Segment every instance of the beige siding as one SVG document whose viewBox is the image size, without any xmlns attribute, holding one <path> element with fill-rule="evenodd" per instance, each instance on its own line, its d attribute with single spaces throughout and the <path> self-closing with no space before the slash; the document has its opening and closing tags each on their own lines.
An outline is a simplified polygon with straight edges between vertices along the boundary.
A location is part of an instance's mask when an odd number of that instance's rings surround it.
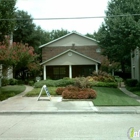
<svg viewBox="0 0 140 140">
<path fill-rule="evenodd" d="M 68 36 L 65 38 L 59 40 L 49 45 L 49 47 L 52 46 L 50 47 L 56 46 L 54 47 L 61 46 L 65 47 L 68 46 L 73 46 L 74 43 L 76 47 L 77 46 L 83 46 L 87 45 L 85 46 L 97 45 L 97 43 L 92 40 L 86 38 L 81 36 L 75 35 L 77 34 L 73 34 L 69 36 Z"/>
</svg>

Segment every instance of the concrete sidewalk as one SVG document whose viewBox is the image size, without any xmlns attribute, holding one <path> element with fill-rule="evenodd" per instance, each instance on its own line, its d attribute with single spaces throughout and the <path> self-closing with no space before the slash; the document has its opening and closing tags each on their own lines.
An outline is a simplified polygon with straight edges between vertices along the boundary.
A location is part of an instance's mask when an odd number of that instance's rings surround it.
<svg viewBox="0 0 140 140">
<path fill-rule="evenodd" d="M 44 114 L 51 113 L 49 114 L 62 113 L 99 113 L 108 114 L 106 113 L 115 114 L 120 114 L 124 113 L 133 114 L 140 114 L 140 106 L 127 106 L 111 107 L 98 107 L 93 105 L 92 101 L 88 100 L 89 101 L 62 101 L 62 96 L 52 97 L 51 102 L 48 97 L 41 97 L 38 102 L 37 99 L 37 97 L 24 97 L 25 94 L 33 89 L 32 87 L 28 86 L 26 86 L 26 90 L 20 94 L 16 96 L 0 102 L 0 114 L 40 114 Z M 128 91 L 124 91 L 122 92 L 126 92 Z M 137 99 L 138 100 L 139 100 L 138 96 Z M 125 90 L 124 88 L 123 90 Z"/>
</svg>

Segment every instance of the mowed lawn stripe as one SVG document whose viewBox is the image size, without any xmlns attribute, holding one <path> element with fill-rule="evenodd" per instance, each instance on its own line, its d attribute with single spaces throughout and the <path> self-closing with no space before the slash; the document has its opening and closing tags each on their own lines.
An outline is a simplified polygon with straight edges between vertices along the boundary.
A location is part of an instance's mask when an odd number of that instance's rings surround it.
<svg viewBox="0 0 140 140">
<path fill-rule="evenodd" d="M 99 87 L 95 87 L 92 89 L 96 90 L 97 94 L 97 98 L 93 100 L 94 105 L 97 106 L 140 106 L 140 103 L 134 99 L 130 97 L 117 88 L 113 88 Z"/>
</svg>

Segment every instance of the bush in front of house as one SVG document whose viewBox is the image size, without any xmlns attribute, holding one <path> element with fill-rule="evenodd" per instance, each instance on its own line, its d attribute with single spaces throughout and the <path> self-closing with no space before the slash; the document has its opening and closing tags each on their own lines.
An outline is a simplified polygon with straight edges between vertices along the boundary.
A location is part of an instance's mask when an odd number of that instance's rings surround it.
<svg viewBox="0 0 140 140">
<path fill-rule="evenodd" d="M 88 88 L 82 88 L 84 89 L 72 86 L 70 87 L 66 87 L 62 93 L 62 97 L 65 99 L 91 99 L 96 98 L 97 95 L 95 90 Z"/>
<path fill-rule="evenodd" d="M 65 89 L 65 87 L 58 87 L 56 90 L 56 94 L 58 95 L 62 95 L 62 93 Z"/>
<path fill-rule="evenodd" d="M 43 80 L 35 83 L 34 86 L 36 88 L 40 88 L 44 85 L 46 85 L 48 87 L 59 87 L 64 86 L 64 87 L 69 85 L 73 85 L 74 83 L 74 79 L 64 78 L 65 79 L 53 80 L 48 79 L 50 80 Z"/>
<path fill-rule="evenodd" d="M 83 88 L 87 88 L 91 87 L 91 85 L 88 79 L 89 78 L 82 77 L 79 77 L 75 78 L 74 86 L 75 85 L 76 87 Z"/>
<path fill-rule="evenodd" d="M 33 86 L 34 85 L 34 81 L 30 81 L 29 80 L 28 85 Z"/>
<path fill-rule="evenodd" d="M 9 79 L 9 85 L 18 85 L 18 80 L 13 78 L 14 79 Z"/>
<path fill-rule="evenodd" d="M 54 80 L 42 80 L 38 82 L 35 82 L 34 87 L 37 88 L 42 88 L 43 85 L 45 85 L 49 87 L 54 87 L 55 85 Z"/>
<path fill-rule="evenodd" d="M 127 79 L 125 82 L 126 86 L 131 87 L 136 87 L 138 83 L 138 80 L 136 79 Z"/>
<path fill-rule="evenodd" d="M 97 71 L 99 72 L 94 71 L 92 74 L 92 76 L 89 76 L 87 77 L 89 81 L 94 81 L 107 82 L 115 82 L 115 78 L 111 75 L 106 72 L 102 71 Z"/>
<path fill-rule="evenodd" d="M 7 86 L 9 84 L 9 80 L 6 78 L 2 78 L 1 83 L 2 81 L 2 86 Z"/>
<path fill-rule="evenodd" d="M 65 78 L 63 79 L 55 80 L 54 84 L 55 84 L 56 87 L 64 86 L 63 87 L 70 85 L 74 85 L 75 79 Z"/>
</svg>

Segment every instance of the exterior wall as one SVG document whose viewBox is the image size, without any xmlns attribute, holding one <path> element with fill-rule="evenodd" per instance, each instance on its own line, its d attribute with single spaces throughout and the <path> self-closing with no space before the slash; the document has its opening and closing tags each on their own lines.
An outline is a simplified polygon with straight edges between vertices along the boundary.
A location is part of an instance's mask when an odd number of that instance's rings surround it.
<svg viewBox="0 0 140 140">
<path fill-rule="evenodd" d="M 54 65 L 52 66 L 57 65 L 88 65 L 86 64 L 91 65 L 93 65 L 94 63 L 94 65 L 98 63 L 96 62 L 94 62 L 94 61 L 79 55 L 74 53 L 70 51 L 65 54 L 61 55 L 62 56 L 55 58 L 57 59 L 50 60 L 52 61 L 47 62 L 47 65 Z"/>
<path fill-rule="evenodd" d="M 140 50 L 138 47 L 133 51 L 131 53 L 131 73 L 132 79 L 138 79 L 136 80 L 140 81 Z"/>
<path fill-rule="evenodd" d="M 54 47 L 55 45 L 55 47 L 60 46 L 66 47 L 67 46 L 73 46 L 73 44 L 76 46 L 85 46 L 85 45 L 89 46 L 93 45 L 97 45 L 97 43 L 92 40 L 90 40 L 84 37 L 76 35 L 77 34 L 73 34 L 69 36 L 68 36 L 53 43 L 48 46 Z"/>
<path fill-rule="evenodd" d="M 58 46 L 60 47 L 52 47 L 54 48 L 50 47 L 43 47 L 42 50 L 42 62 L 43 62 L 55 56 L 60 54 L 60 53 L 64 52 L 69 49 L 70 49 L 85 55 L 89 57 L 98 60 L 96 61 L 101 61 L 105 59 L 105 57 L 98 52 L 96 51 L 100 48 L 97 46 L 70 46 L 64 47 Z"/>
</svg>

